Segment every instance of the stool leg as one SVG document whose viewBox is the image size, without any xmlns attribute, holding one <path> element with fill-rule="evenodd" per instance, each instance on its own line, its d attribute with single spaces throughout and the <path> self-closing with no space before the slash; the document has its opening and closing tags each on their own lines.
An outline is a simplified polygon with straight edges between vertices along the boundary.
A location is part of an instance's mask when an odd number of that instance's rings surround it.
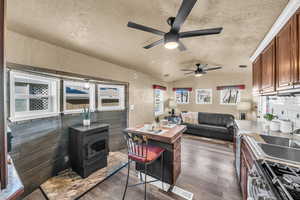
<svg viewBox="0 0 300 200">
<path fill-rule="evenodd" d="M 126 193 L 128 185 L 129 180 L 130 166 L 130 162 L 132 161 L 128 160 L 128 172 L 126 182 L 125 190 L 124 191 L 122 200 L 126 199 L 125 198 Z"/>
<path fill-rule="evenodd" d="M 162 190 L 164 190 L 164 184 L 163 179 L 164 181 L 163 177 L 164 179 L 164 171 L 163 158 L 163 152 L 161 155 L 161 178 L 162 186 Z"/>
<path fill-rule="evenodd" d="M 146 188 L 147 182 L 147 164 L 145 164 L 145 186 L 144 193 L 145 191 L 144 196 L 144 200 L 146 200 L 147 194 L 147 189 L 146 191 L 147 186 Z"/>
</svg>

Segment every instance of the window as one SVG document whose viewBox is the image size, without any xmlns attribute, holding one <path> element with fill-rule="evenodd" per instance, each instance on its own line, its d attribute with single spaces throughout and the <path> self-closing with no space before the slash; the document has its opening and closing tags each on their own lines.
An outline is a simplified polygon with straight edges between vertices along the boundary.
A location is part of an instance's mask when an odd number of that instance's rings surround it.
<svg viewBox="0 0 300 200">
<path fill-rule="evenodd" d="M 12 121 L 16 121 L 35 118 L 53 116 L 58 114 L 58 108 L 59 110 L 58 102 L 58 88 L 59 82 L 57 79 L 47 78 L 14 71 L 10 71 L 10 102 L 11 100 L 10 109 L 10 118 Z"/>
<path fill-rule="evenodd" d="M 64 112 L 67 113 L 71 113 L 82 112 L 84 108 L 90 108 L 91 111 L 94 111 L 95 105 L 95 100 L 94 102 L 95 96 L 95 85 L 87 82 L 86 82 L 65 81 L 64 82 Z"/>
<path fill-rule="evenodd" d="M 187 89 L 176 89 L 175 91 L 175 95 L 176 103 L 179 104 L 188 104 L 189 102 L 189 90 Z"/>
<path fill-rule="evenodd" d="M 154 89 L 154 108 L 155 116 L 158 116 L 164 114 L 164 91 L 160 89 Z"/>
<path fill-rule="evenodd" d="M 125 108 L 125 86 L 123 85 L 115 85 L 103 84 L 99 84 L 98 87 L 98 110 L 102 111 L 117 110 L 124 110 Z"/>
</svg>

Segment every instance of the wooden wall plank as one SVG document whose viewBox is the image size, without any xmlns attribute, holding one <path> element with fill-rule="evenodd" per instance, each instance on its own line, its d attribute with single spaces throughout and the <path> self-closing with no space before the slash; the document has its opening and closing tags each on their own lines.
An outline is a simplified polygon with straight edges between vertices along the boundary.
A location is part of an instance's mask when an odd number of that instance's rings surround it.
<svg viewBox="0 0 300 200">
<path fill-rule="evenodd" d="M 12 131 L 13 137 L 13 148 L 11 154 L 25 187 L 25 195 L 30 193 L 49 178 L 55 175 L 59 172 L 69 167 L 68 154 L 69 136 L 69 127 L 78 124 L 82 123 L 82 116 L 79 114 L 73 114 L 69 115 L 62 115 L 58 117 L 54 117 L 27 121 L 9 124 Z M 92 113 L 92 122 L 109 123 L 110 127 L 109 145 L 110 151 L 115 151 L 125 147 L 125 141 L 123 135 L 122 130 L 127 127 L 127 110 L 122 111 L 100 112 Z"/>
</svg>

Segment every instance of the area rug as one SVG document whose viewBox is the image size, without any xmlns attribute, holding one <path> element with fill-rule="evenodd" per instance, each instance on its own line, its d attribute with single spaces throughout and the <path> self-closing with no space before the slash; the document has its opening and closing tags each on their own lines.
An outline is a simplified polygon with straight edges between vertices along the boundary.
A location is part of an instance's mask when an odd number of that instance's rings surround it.
<svg viewBox="0 0 300 200">
<path fill-rule="evenodd" d="M 51 178 L 41 185 L 42 190 L 49 200 L 72 200 L 76 199 L 81 196 L 95 186 L 113 174 L 120 169 L 127 165 L 127 157 L 125 153 L 119 152 L 110 152 L 108 158 L 108 166 L 95 172 L 88 177 L 83 179 L 76 173 L 70 169 L 64 170 L 57 176 Z"/>
</svg>

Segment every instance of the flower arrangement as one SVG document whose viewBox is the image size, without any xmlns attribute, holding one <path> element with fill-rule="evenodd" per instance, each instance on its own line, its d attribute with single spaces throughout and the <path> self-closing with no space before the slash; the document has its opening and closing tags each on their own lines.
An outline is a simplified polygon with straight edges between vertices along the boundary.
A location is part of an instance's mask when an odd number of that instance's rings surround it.
<svg viewBox="0 0 300 200">
<path fill-rule="evenodd" d="M 89 108 L 84 108 L 83 111 L 82 116 L 83 114 L 83 125 L 85 126 L 89 126 L 90 124 L 91 113 Z"/>
</svg>

